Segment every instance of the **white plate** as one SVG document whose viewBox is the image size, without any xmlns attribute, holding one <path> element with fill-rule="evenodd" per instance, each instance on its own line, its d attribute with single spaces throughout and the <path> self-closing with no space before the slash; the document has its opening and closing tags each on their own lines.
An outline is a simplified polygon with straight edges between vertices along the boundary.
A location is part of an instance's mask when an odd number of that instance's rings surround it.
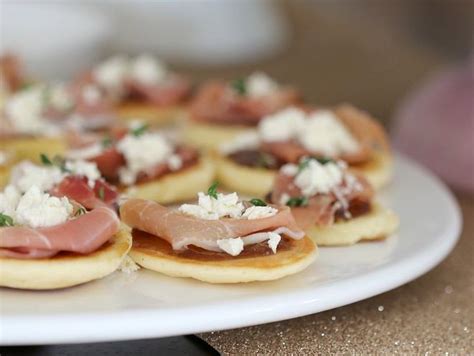
<svg viewBox="0 0 474 356">
<path fill-rule="evenodd" d="M 211 285 L 192 280 L 169 278 L 156 273 L 142 270 L 131 275 L 117 273 L 102 280 L 77 287 L 53 292 L 33 292 L 4 289 L 0 290 L 0 344 L 7 345 L 85 342 L 160 337 L 239 327 L 297 317 L 330 309 L 358 301 L 392 289 L 416 278 L 434 267 L 451 251 L 460 233 L 461 221 L 459 210 L 451 194 L 439 181 L 417 166 L 405 159 L 397 158 L 394 184 L 382 194 L 382 201 L 391 207 L 401 216 L 400 233 L 382 242 L 364 243 L 351 247 L 321 248 L 318 261 L 302 273 L 273 282 L 232 285 Z"/>
</svg>

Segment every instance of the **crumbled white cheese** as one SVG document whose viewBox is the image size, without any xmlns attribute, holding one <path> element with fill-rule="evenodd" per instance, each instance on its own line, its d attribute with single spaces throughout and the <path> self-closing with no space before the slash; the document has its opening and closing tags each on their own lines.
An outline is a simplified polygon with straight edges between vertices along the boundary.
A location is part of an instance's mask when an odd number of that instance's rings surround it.
<svg viewBox="0 0 474 356">
<path fill-rule="evenodd" d="M 93 105 L 97 104 L 100 100 L 102 96 L 102 94 L 97 86 L 91 84 L 90 84 L 83 86 L 81 94 L 83 99 L 85 103 L 89 105 Z"/>
<path fill-rule="evenodd" d="M 274 232 L 269 232 L 268 235 L 269 235 L 268 244 L 271 249 L 272 249 L 273 253 L 276 253 L 277 251 L 278 244 L 280 243 L 281 239 L 281 235 L 278 234 Z"/>
<path fill-rule="evenodd" d="M 259 124 L 258 131 L 261 139 L 268 142 L 281 141 L 286 141 L 291 140 L 298 136 L 300 132 L 305 130 L 305 120 L 306 116 L 303 110 L 294 107 L 290 107 L 264 118 Z"/>
<path fill-rule="evenodd" d="M 223 239 L 217 240 L 217 244 L 221 250 L 233 256 L 237 256 L 238 255 L 243 251 L 244 247 L 244 243 L 242 239 L 243 238 L 238 237 L 237 238 L 233 238 Z"/>
<path fill-rule="evenodd" d="M 68 111 L 73 107 L 74 103 L 73 99 L 65 83 L 53 83 L 46 88 L 47 92 L 46 93 L 48 101 L 47 104 L 53 108 L 59 111 Z"/>
<path fill-rule="evenodd" d="M 357 152 L 359 149 L 359 145 L 357 141 L 350 132 L 338 119 L 331 111 L 324 110 L 315 112 L 310 114 L 306 122 L 305 129 L 300 132 L 299 139 L 302 145 L 310 151 L 319 153 L 330 157 L 334 157 L 341 154 Z"/>
<path fill-rule="evenodd" d="M 217 193 L 217 199 L 216 199 L 199 191 L 198 196 L 198 205 L 190 204 L 184 204 L 179 207 L 179 211 L 184 214 L 207 220 L 217 220 L 223 217 L 240 218 L 245 209 L 243 205 L 239 200 L 237 193 L 225 194 Z"/>
<path fill-rule="evenodd" d="M 297 108 L 291 107 L 264 118 L 260 123 L 258 129 L 259 136 L 262 141 L 270 142 L 281 141 L 289 141 L 293 140 L 298 142 L 311 152 L 322 154 L 329 157 L 335 157 L 342 154 L 356 152 L 360 149 L 360 145 L 356 139 L 331 111 L 325 110 L 318 111 L 308 114 Z"/>
<path fill-rule="evenodd" d="M 160 82 L 166 79 L 168 72 L 166 65 L 157 59 L 149 55 L 141 55 L 132 60 L 130 66 L 130 78 L 144 84 L 148 84 L 152 85 Z"/>
<path fill-rule="evenodd" d="M 3 191 L 4 192 L 0 192 L 0 212 L 14 218 L 15 214 L 15 211 L 21 196 L 21 192 L 13 185 L 7 185 Z"/>
<path fill-rule="evenodd" d="M 279 84 L 263 72 L 255 72 L 250 75 L 246 80 L 246 90 L 247 94 L 251 97 L 260 97 L 270 95 L 279 89 Z"/>
<path fill-rule="evenodd" d="M 283 206 L 287 204 L 287 203 L 290 199 L 291 198 L 287 193 L 283 193 L 280 197 L 278 204 L 283 205 Z"/>
<path fill-rule="evenodd" d="M 13 126 L 16 132 L 24 134 L 38 134 L 53 135 L 59 133 L 59 128 L 46 120 L 43 115 L 46 103 L 45 88 L 43 85 L 36 85 L 35 87 L 20 91 L 9 97 L 5 104 L 5 114 L 9 121 Z"/>
<path fill-rule="evenodd" d="M 103 145 L 100 143 L 95 143 L 90 145 L 83 147 L 71 150 L 68 151 L 65 155 L 66 159 L 77 160 L 84 160 L 96 157 L 102 153 L 104 149 Z"/>
<path fill-rule="evenodd" d="M 337 163 L 331 162 L 324 164 L 319 163 L 317 160 L 311 159 L 308 162 L 305 168 L 298 173 L 294 180 L 295 185 L 300 188 L 303 195 L 310 197 L 318 193 L 327 194 L 343 182 L 344 172 Z"/>
<path fill-rule="evenodd" d="M 65 222 L 73 211 L 73 207 L 66 197 L 58 198 L 42 192 L 38 186 L 32 186 L 19 200 L 15 213 L 15 221 L 17 224 L 24 225 L 35 228 L 40 227 L 54 226 Z"/>
<path fill-rule="evenodd" d="M 173 152 L 173 147 L 161 134 L 155 133 L 145 133 L 139 136 L 131 135 L 125 136 L 117 145 L 118 151 L 124 155 L 126 162 L 126 166 L 119 169 L 120 182 L 126 185 L 131 185 L 135 183 L 138 173 L 165 161 Z"/>
<path fill-rule="evenodd" d="M 129 70 L 129 66 L 128 59 L 123 56 L 116 56 L 110 58 L 103 62 L 97 67 L 93 70 L 93 75 L 95 79 L 99 85 L 112 93 L 120 95 L 124 88 L 123 87 L 124 82 L 127 77 Z"/>
<path fill-rule="evenodd" d="M 277 252 L 277 248 L 281 240 L 281 235 L 273 231 L 271 232 L 259 232 L 243 237 L 230 238 L 217 240 L 217 244 L 220 249 L 225 252 L 233 256 L 239 255 L 243 250 L 244 246 L 256 244 L 266 241 L 270 249 L 275 253 Z"/>
<path fill-rule="evenodd" d="M 226 155 L 242 150 L 250 150 L 255 149 L 259 147 L 259 136 L 257 132 L 253 131 L 249 131 L 236 136 L 232 141 L 226 142 L 219 147 L 220 152 Z"/>
<path fill-rule="evenodd" d="M 251 220 L 265 218 L 273 216 L 277 214 L 278 210 L 272 207 L 268 206 L 252 206 L 248 208 L 247 208 L 244 213 L 243 212 L 242 218 L 246 218 L 249 220 Z"/>
<path fill-rule="evenodd" d="M 134 262 L 134 261 L 129 255 L 125 256 L 120 265 L 118 269 L 122 272 L 129 274 L 138 271 L 140 268 L 140 266 Z"/>
<path fill-rule="evenodd" d="M 294 164 L 289 163 L 284 165 L 280 168 L 280 169 L 283 174 L 291 177 L 296 175 L 298 172 L 298 166 Z"/>
<path fill-rule="evenodd" d="M 24 161 L 15 166 L 12 170 L 10 181 L 10 183 L 20 190 L 23 193 L 27 191 L 33 186 L 37 186 L 42 191 L 49 191 L 53 186 L 62 181 L 65 175 L 57 166 L 39 166 L 28 161 Z"/>
<path fill-rule="evenodd" d="M 65 168 L 75 175 L 85 176 L 87 178 L 89 187 L 93 188 L 95 185 L 95 181 L 101 178 L 101 175 L 96 163 L 82 160 L 77 160 L 73 161 L 66 161 Z"/>
<path fill-rule="evenodd" d="M 176 154 L 174 154 L 170 156 L 167 161 L 168 163 L 169 168 L 173 171 L 179 170 L 182 166 L 183 164 L 182 160 L 180 156 Z"/>
</svg>

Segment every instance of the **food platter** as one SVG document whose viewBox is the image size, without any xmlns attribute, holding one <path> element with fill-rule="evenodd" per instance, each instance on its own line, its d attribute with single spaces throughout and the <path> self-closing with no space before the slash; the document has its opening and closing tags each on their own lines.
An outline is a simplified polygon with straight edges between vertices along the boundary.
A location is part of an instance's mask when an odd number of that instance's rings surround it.
<svg viewBox="0 0 474 356">
<path fill-rule="evenodd" d="M 363 243 L 349 247 L 320 248 L 317 262 L 303 272 L 278 281 L 232 285 L 212 285 L 188 279 L 171 278 L 149 271 L 142 270 L 130 274 L 117 272 L 104 279 L 69 289 L 40 292 L 0 289 L 0 345 L 15 345 L 93 342 L 171 336 L 254 325 L 311 314 L 349 304 L 390 290 L 410 281 L 427 272 L 445 258 L 454 246 L 460 233 L 461 221 L 459 210 L 452 195 L 439 180 L 406 158 L 397 156 L 393 184 L 381 193 L 381 200 L 401 217 L 400 232 L 384 241 Z"/>
</svg>

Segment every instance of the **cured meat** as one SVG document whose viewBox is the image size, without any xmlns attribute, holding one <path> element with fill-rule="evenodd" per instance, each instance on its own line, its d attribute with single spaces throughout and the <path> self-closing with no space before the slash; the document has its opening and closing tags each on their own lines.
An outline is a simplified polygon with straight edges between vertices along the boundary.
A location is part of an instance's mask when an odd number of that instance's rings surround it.
<svg viewBox="0 0 474 356">
<path fill-rule="evenodd" d="M 0 56 L 0 80 L 9 92 L 13 92 L 19 89 L 23 83 L 23 75 L 20 61 L 16 56 L 9 54 L 4 55 Z"/>
<path fill-rule="evenodd" d="M 329 225 L 333 223 L 335 219 L 335 213 L 341 208 L 341 198 L 348 205 L 346 210 L 350 210 L 351 203 L 353 202 L 370 204 L 374 194 L 373 189 L 364 177 L 353 174 L 355 180 L 351 183 L 353 186 L 357 185 L 357 189 L 347 189 L 349 184 L 346 179 L 341 186 L 336 188 L 335 191 L 328 194 L 318 194 L 308 198 L 307 205 L 303 207 L 293 207 L 291 210 L 299 227 L 304 230 L 314 225 Z M 291 198 L 304 196 L 299 187 L 294 184 L 293 177 L 280 172 L 275 179 L 272 192 L 270 195 L 270 202 L 277 204 L 281 203 L 283 195 Z M 338 194 L 334 193 L 337 191 L 341 192 Z"/>
<path fill-rule="evenodd" d="M 65 196 L 70 199 L 75 201 L 88 209 L 92 209 L 103 206 L 113 207 L 113 205 L 117 202 L 118 194 L 116 190 L 108 184 L 100 180 L 96 180 L 93 188 L 90 187 L 86 177 L 72 175 L 66 177 L 50 191 L 50 194 L 60 197 Z"/>
<path fill-rule="evenodd" d="M 118 181 L 118 174 L 120 167 L 124 166 L 126 163 L 124 156 L 114 147 L 109 147 L 111 148 L 104 149 L 101 154 L 97 156 L 90 159 L 90 161 L 95 162 L 99 171 L 101 172 L 101 175 L 110 181 Z"/>
<path fill-rule="evenodd" d="M 232 92 L 224 82 L 213 81 L 206 84 L 199 90 L 191 104 L 191 118 L 197 121 L 234 125 L 238 124 L 247 125 L 255 125 L 265 116 L 273 113 L 288 106 L 300 103 L 300 97 L 298 92 L 291 88 L 283 88 L 272 94 L 256 98 L 238 95 Z"/>
<path fill-rule="evenodd" d="M 177 104 L 186 98 L 190 92 L 191 86 L 188 80 L 180 77 L 174 76 L 162 84 L 151 85 L 142 83 L 135 80 L 129 80 L 126 82 L 126 86 L 128 93 L 127 97 L 136 98 L 157 106 L 164 106 Z"/>
<path fill-rule="evenodd" d="M 141 199 L 130 199 L 121 206 L 120 211 L 122 220 L 131 227 L 144 231 L 164 239 L 170 243 L 174 250 L 182 250 L 191 245 L 213 251 L 219 251 L 217 240 L 229 238 L 242 237 L 261 231 L 272 231 L 278 228 L 285 228 L 285 234 L 291 238 L 298 239 L 304 237 L 304 233 L 297 225 L 288 207 L 283 207 L 277 214 L 270 217 L 252 220 L 227 218 L 216 220 L 204 220 L 183 214 L 177 210 L 165 207 L 155 202 Z"/>
<path fill-rule="evenodd" d="M 35 229 L 28 227 L 17 226 L 0 228 L 0 256 L 6 257 L 25 258 L 51 257 L 60 251 L 68 251 L 83 254 L 88 254 L 98 249 L 119 231 L 120 222 L 114 211 L 106 207 L 99 207 L 90 212 L 61 224 L 49 227 L 37 228 Z"/>
<path fill-rule="evenodd" d="M 158 178 L 166 174 L 178 171 L 189 167 L 197 162 L 198 158 L 198 153 L 195 149 L 188 147 L 178 147 L 174 154 L 180 157 L 181 161 L 181 166 L 179 170 L 173 171 L 169 166 L 168 162 L 164 162 L 150 168 L 145 171 L 140 173 L 137 177 L 137 183 L 144 183 Z"/>
</svg>

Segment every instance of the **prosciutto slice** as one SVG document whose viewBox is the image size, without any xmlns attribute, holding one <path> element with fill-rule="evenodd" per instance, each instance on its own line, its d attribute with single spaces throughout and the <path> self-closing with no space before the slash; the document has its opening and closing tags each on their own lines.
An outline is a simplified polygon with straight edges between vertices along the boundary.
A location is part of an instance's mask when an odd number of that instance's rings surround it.
<svg viewBox="0 0 474 356">
<path fill-rule="evenodd" d="M 336 189 L 344 193 L 337 194 L 333 193 L 325 194 L 318 194 L 308 199 L 308 204 L 303 207 L 293 207 L 291 211 L 299 227 L 305 230 L 314 225 L 329 225 L 334 222 L 336 211 L 341 208 L 341 198 L 347 203 L 347 207 L 350 207 L 352 201 L 371 203 L 374 193 L 373 189 L 364 177 L 353 174 L 357 185 L 358 189 L 347 189 L 347 183 L 345 182 Z M 284 194 L 289 197 L 300 197 L 303 195 L 299 187 L 294 184 L 293 177 L 287 175 L 280 172 L 276 177 L 274 183 L 273 190 L 270 196 L 270 201 L 276 204 L 280 203 L 281 198 Z"/>
<path fill-rule="evenodd" d="M 230 90 L 226 83 L 215 81 L 205 84 L 199 91 L 191 104 L 191 118 L 197 121 L 208 122 L 220 124 L 230 124 L 255 125 L 265 116 L 273 113 L 288 106 L 300 103 L 300 95 L 294 88 L 283 88 L 275 93 L 261 97 L 255 98 L 237 95 Z"/>
<path fill-rule="evenodd" d="M 245 241 L 245 236 L 262 231 L 273 231 L 282 227 L 286 228 L 285 233 L 290 238 L 299 239 L 304 237 L 304 233 L 297 225 L 291 213 L 289 208 L 280 209 L 276 215 L 265 218 L 252 220 L 227 218 L 216 220 L 205 220 L 182 214 L 178 210 L 165 207 L 155 202 L 141 199 L 130 199 L 121 206 L 120 211 L 122 220 L 131 227 L 144 231 L 164 239 L 169 242 L 174 250 L 181 250 L 193 245 L 210 251 L 220 251 L 216 241 L 220 239 L 242 237 Z"/>
<path fill-rule="evenodd" d="M 50 194 L 59 197 L 65 196 L 88 209 L 92 209 L 103 206 L 113 207 L 113 205 L 117 202 L 118 196 L 118 192 L 111 186 L 105 182 L 100 180 L 96 180 L 93 187 L 89 187 L 87 177 L 70 175 L 66 177 L 50 191 Z"/>
<path fill-rule="evenodd" d="M 162 84 L 151 85 L 142 83 L 135 80 L 127 80 L 125 84 L 129 97 L 134 98 L 141 99 L 151 104 L 159 107 L 177 104 L 184 100 L 189 94 L 191 89 L 191 85 L 189 81 L 179 76 L 173 76 Z"/>
<path fill-rule="evenodd" d="M 37 228 L 35 229 L 28 227 L 17 226 L 0 228 L 0 256 L 4 257 L 25 258 L 42 258 L 54 256 L 60 251 L 68 251 L 83 254 L 87 254 L 96 250 L 100 247 L 119 231 L 120 222 L 114 211 L 106 207 L 99 207 L 90 212 L 61 224 L 49 227 Z"/>
</svg>

